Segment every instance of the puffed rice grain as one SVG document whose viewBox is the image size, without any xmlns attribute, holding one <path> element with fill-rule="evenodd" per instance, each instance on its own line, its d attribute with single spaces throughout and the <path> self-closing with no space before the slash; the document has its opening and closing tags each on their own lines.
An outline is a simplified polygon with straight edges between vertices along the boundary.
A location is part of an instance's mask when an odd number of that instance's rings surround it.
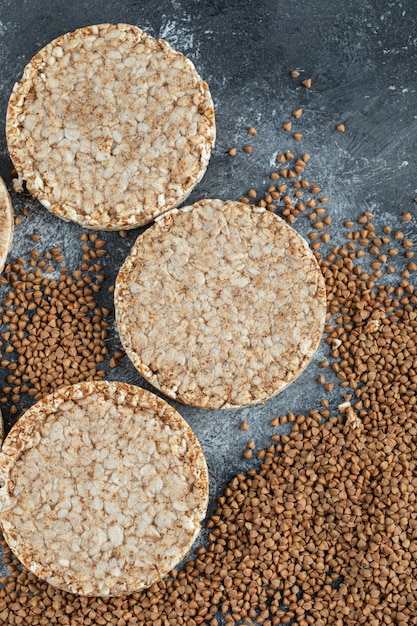
<svg viewBox="0 0 417 626">
<path fill-rule="evenodd" d="M 175 210 L 157 219 L 156 223 L 138 238 L 117 277 L 115 295 L 116 321 L 124 348 L 139 372 L 157 388 L 170 397 L 190 405 L 208 408 L 237 408 L 261 403 L 286 387 L 304 370 L 318 347 L 325 320 L 326 300 L 324 281 L 316 260 L 303 238 L 276 215 L 262 208 L 231 201 L 204 200 L 190 206 Z"/>
<path fill-rule="evenodd" d="M 0 453 L 0 517 L 6 541 L 23 564 L 40 578 L 61 589 L 86 596 L 110 596 L 125 595 L 149 586 L 163 577 L 183 558 L 197 536 L 208 503 L 208 473 L 203 453 L 193 432 L 179 414 L 165 402 L 147 391 L 125 383 L 93 381 L 64 388 L 44 398 L 25 413 L 10 431 Z"/>
<path fill-rule="evenodd" d="M 60 36 L 40 50 L 25 67 L 21 81 L 15 84 L 7 111 L 6 132 L 9 151 L 18 175 L 26 181 L 27 189 L 50 211 L 63 219 L 75 221 L 88 228 L 111 230 L 134 228 L 150 222 L 158 215 L 182 203 L 205 172 L 215 137 L 214 109 L 208 86 L 200 77 L 191 61 L 163 40 L 158 41 L 135 26 L 124 24 L 101 24 L 83 28 Z"/>
<path fill-rule="evenodd" d="M 0 177 L 0 273 L 4 268 L 7 256 L 12 247 L 12 243 L 14 226 L 14 216 L 13 209 L 9 193 L 3 180 Z"/>
</svg>

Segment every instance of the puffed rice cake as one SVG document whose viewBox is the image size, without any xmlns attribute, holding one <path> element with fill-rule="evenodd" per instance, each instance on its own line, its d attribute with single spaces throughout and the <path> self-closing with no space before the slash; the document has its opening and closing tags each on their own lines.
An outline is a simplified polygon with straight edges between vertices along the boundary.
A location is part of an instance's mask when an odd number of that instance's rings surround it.
<svg viewBox="0 0 417 626">
<path fill-rule="evenodd" d="M 2 272 L 5 265 L 7 256 L 11 249 L 13 236 L 14 224 L 14 213 L 9 193 L 2 178 L 0 178 L 0 272 Z"/>
<path fill-rule="evenodd" d="M 303 238 L 275 214 L 258 207 L 252 208 L 242 203 L 216 200 L 202 200 L 194 205 L 174 210 L 158 218 L 152 226 L 138 238 L 117 277 L 115 293 L 116 322 L 123 345 L 131 361 L 144 377 L 167 396 L 192 406 L 217 409 L 243 407 L 262 403 L 288 386 L 306 367 L 318 347 L 325 322 L 326 298 L 324 279 L 314 256 Z"/>
<path fill-rule="evenodd" d="M 63 590 L 87 596 L 112 596 L 125 595 L 150 585 L 162 578 L 184 557 L 198 534 L 208 503 L 208 472 L 203 452 L 192 430 L 178 413 L 164 401 L 147 391 L 124 382 L 86 382 L 64 388 L 48 396 L 26 411 L 9 433 L 0 452 L 0 515 L 6 541 L 23 564 L 40 578 Z"/>
<path fill-rule="evenodd" d="M 192 62 L 163 40 L 156 40 L 135 26 L 126 24 L 101 24 L 83 28 L 60 36 L 40 50 L 25 67 L 21 81 L 15 84 L 8 106 L 6 125 L 6 133 L 9 152 L 19 177 L 26 181 L 27 189 L 50 211 L 65 220 L 75 221 L 87 228 L 113 230 L 134 228 L 149 223 L 158 215 L 182 203 L 202 177 L 207 167 L 215 136 L 214 106 L 207 84 L 199 76 Z"/>
</svg>

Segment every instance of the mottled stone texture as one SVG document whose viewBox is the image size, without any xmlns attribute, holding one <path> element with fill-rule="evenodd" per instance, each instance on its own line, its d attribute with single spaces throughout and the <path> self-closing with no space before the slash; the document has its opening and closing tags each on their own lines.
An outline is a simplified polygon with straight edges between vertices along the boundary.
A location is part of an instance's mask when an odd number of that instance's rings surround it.
<svg viewBox="0 0 417 626">
<path fill-rule="evenodd" d="M 186 203 L 212 197 L 236 200 L 251 188 L 265 192 L 279 152 L 289 150 L 312 155 L 304 176 L 321 187 L 333 219 L 331 246 L 344 241 L 343 220 L 369 210 L 375 213 L 375 224 L 391 223 L 396 230 L 401 222 L 395 217 L 407 210 L 416 216 L 412 198 L 417 195 L 415 156 L 417 152 L 416 27 L 415 1 L 351 0 L 347 2 L 296 0 L 291 2 L 235 0 L 162 0 L 154 4 L 143 0 L 83 1 L 2 0 L 0 15 L 1 78 L 0 98 L 0 172 L 11 190 L 10 168 L 4 133 L 4 121 L 8 98 L 25 65 L 40 48 L 59 35 L 79 27 L 102 22 L 127 22 L 138 26 L 154 37 L 162 37 L 193 61 L 200 75 L 207 81 L 216 107 L 217 141 L 206 173 Z M 196 432 L 206 455 L 211 479 L 211 511 L 227 480 L 255 463 L 241 458 L 247 441 L 253 438 L 257 448 L 268 446 L 274 429 L 268 425 L 271 418 L 289 410 L 300 413 L 318 407 L 326 392 L 317 383 L 318 363 L 328 352 L 328 346 L 322 343 L 314 360 L 290 387 L 262 406 L 228 412 L 196 409 L 173 403 Z M 35 231 L 43 235 L 36 247 L 63 246 L 69 259 L 79 255 L 80 226 L 56 219 L 28 195 L 11 194 L 17 211 L 29 205 L 31 215 L 16 229 L 13 256 L 25 255 L 33 246 L 27 237 Z M 140 230 L 133 230 L 124 240 L 116 233 L 104 234 L 112 253 L 104 261 L 109 284 L 113 282 Z M 149 387 L 125 358 L 115 370 L 109 370 L 107 377 Z M 303 107 L 303 117 L 293 121 L 293 132 L 303 132 L 303 140 L 298 144 L 281 125 L 291 119 L 292 110 Z M 401 226 L 406 236 L 416 239 L 415 220 Z M 329 397 L 333 409 L 344 399 L 338 386 Z M 311 227 L 307 220 L 297 219 L 294 226 L 304 236 Z M 121 347 L 115 329 L 108 340 L 110 349 Z M 6 404 L 2 409 L 7 428 L 13 423 Z M 312 89 L 305 89 L 299 82 L 312 76 Z M 246 418 L 250 431 L 239 431 L 238 424 Z M 347 132 L 339 134 L 334 127 L 344 122 Z M 256 137 L 246 134 L 250 125 L 258 128 Z M 243 145 L 252 144 L 253 154 L 243 153 Z M 289 72 L 298 67 L 300 78 L 291 78 Z M 236 158 L 227 154 L 229 147 L 238 148 Z M 3 382 L 9 371 L 0 369 L 0 377 Z M 103 294 L 103 301 L 111 305 L 111 296 Z M 7 287 L 0 290 L 1 301 L 5 298 Z"/>
</svg>

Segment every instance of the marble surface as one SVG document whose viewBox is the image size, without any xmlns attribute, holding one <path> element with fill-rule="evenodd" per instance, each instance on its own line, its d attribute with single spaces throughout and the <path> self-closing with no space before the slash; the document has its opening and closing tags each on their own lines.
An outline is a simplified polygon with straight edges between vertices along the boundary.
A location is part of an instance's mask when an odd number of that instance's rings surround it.
<svg viewBox="0 0 417 626">
<path fill-rule="evenodd" d="M 265 190 L 278 153 L 289 150 L 312 155 L 304 176 L 321 187 L 323 195 L 329 197 L 328 210 L 332 217 L 333 244 L 342 240 L 342 225 L 347 216 L 357 216 L 367 209 L 375 213 L 377 223 L 393 222 L 406 210 L 416 217 L 417 179 L 416 175 L 417 121 L 417 38 L 415 1 L 350 0 L 346 2 L 297 0 L 287 3 L 276 0 L 163 0 L 155 3 L 142 0 L 48 0 L 2 0 L 0 8 L 0 172 L 11 191 L 11 167 L 4 134 L 4 121 L 8 98 L 14 82 L 19 79 L 26 63 L 44 45 L 60 34 L 85 25 L 109 21 L 133 23 L 157 38 L 164 38 L 193 61 L 202 77 L 208 82 L 216 106 L 217 140 L 207 172 L 190 196 L 189 202 L 204 198 L 238 199 L 250 188 Z M 320 372 L 318 364 L 329 351 L 324 341 L 313 361 L 294 384 L 262 406 L 235 411 L 207 411 L 174 404 L 196 432 L 206 455 L 211 479 L 210 512 L 230 477 L 257 463 L 241 458 L 247 441 L 253 438 L 257 449 L 268 446 L 274 429 L 269 425 L 272 417 L 291 411 L 296 413 L 318 408 L 326 394 L 316 380 Z M 42 233 L 42 246 L 61 245 L 69 259 L 79 251 L 79 237 L 83 230 L 76 224 L 65 223 L 54 217 L 26 194 L 11 194 L 17 214 L 27 205 L 31 213 L 16 230 L 12 257 L 23 255 L 33 247 L 28 237 L 33 232 Z M 104 234 L 109 252 L 104 261 L 108 284 L 112 283 L 140 229 L 123 239 L 116 233 Z M 107 379 L 118 379 L 150 388 L 125 358 L 117 369 L 107 369 Z M 302 106 L 304 114 L 294 125 L 304 136 L 300 144 L 282 129 L 282 123 L 290 119 L 292 110 Z M 117 331 L 112 326 L 108 343 L 111 352 L 120 347 Z M 298 221 L 293 225 L 303 236 L 309 232 L 308 219 Z M 327 396 L 334 408 L 341 402 L 342 388 Z M 415 220 L 402 228 L 411 239 L 416 233 Z M 313 77 L 312 88 L 308 90 L 300 85 L 301 78 Z M 239 423 L 245 419 L 251 425 L 248 432 L 239 431 Z M 290 70 L 297 68 L 302 72 L 299 79 L 290 78 Z M 111 305 L 111 295 L 103 292 L 102 305 Z M 4 412 L 8 429 L 13 422 L 6 405 Z M 241 148 L 251 142 L 254 153 L 246 155 Z M 339 134 L 334 127 L 343 121 L 347 132 Z M 233 145 L 239 149 L 234 159 L 226 153 Z M 248 137 L 247 128 L 257 127 L 257 136 Z M 0 369 L 1 386 L 6 373 Z M 6 292 L 0 289 L 0 304 Z"/>
</svg>

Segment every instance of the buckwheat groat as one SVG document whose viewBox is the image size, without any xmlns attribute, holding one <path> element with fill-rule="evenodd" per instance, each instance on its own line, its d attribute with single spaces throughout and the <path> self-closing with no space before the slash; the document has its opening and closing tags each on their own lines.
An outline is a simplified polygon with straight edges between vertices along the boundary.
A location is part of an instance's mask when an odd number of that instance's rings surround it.
<svg viewBox="0 0 417 626">
<path fill-rule="evenodd" d="M 0 178 L 0 273 L 4 268 L 7 256 L 12 246 L 12 242 L 14 225 L 14 214 L 9 193 L 2 178 Z"/>
<path fill-rule="evenodd" d="M 157 41 L 135 26 L 124 24 L 100 24 L 79 29 L 55 39 L 34 56 L 24 70 L 22 80 L 15 85 L 9 102 L 6 124 L 6 135 L 11 158 L 20 177 L 26 181 L 27 189 L 48 209 L 63 219 L 75 221 L 88 228 L 111 230 L 134 228 L 148 223 L 156 216 L 180 204 L 204 175 L 215 138 L 214 107 L 207 85 L 199 76 L 193 64 L 163 40 Z"/>
<path fill-rule="evenodd" d="M 232 201 L 204 200 L 191 206 L 171 212 L 157 219 L 156 223 L 138 238 L 118 275 L 115 294 L 116 320 L 122 342 L 128 355 L 141 374 L 166 395 L 193 406 L 216 408 L 236 408 L 261 403 L 289 385 L 307 365 L 318 346 L 325 320 L 326 298 L 324 280 L 314 256 L 301 236 L 275 214 Z"/>
<path fill-rule="evenodd" d="M 0 519 L 7 542 L 24 565 L 41 578 L 62 589 L 75 593 L 92 596 L 124 595 L 150 585 L 164 576 L 184 557 L 197 535 L 206 510 L 208 497 L 208 475 L 204 456 L 196 438 L 188 425 L 172 407 L 148 391 L 123 383 L 91 382 L 64 388 L 42 400 L 24 414 L 10 432 L 0 453 Z"/>
</svg>

